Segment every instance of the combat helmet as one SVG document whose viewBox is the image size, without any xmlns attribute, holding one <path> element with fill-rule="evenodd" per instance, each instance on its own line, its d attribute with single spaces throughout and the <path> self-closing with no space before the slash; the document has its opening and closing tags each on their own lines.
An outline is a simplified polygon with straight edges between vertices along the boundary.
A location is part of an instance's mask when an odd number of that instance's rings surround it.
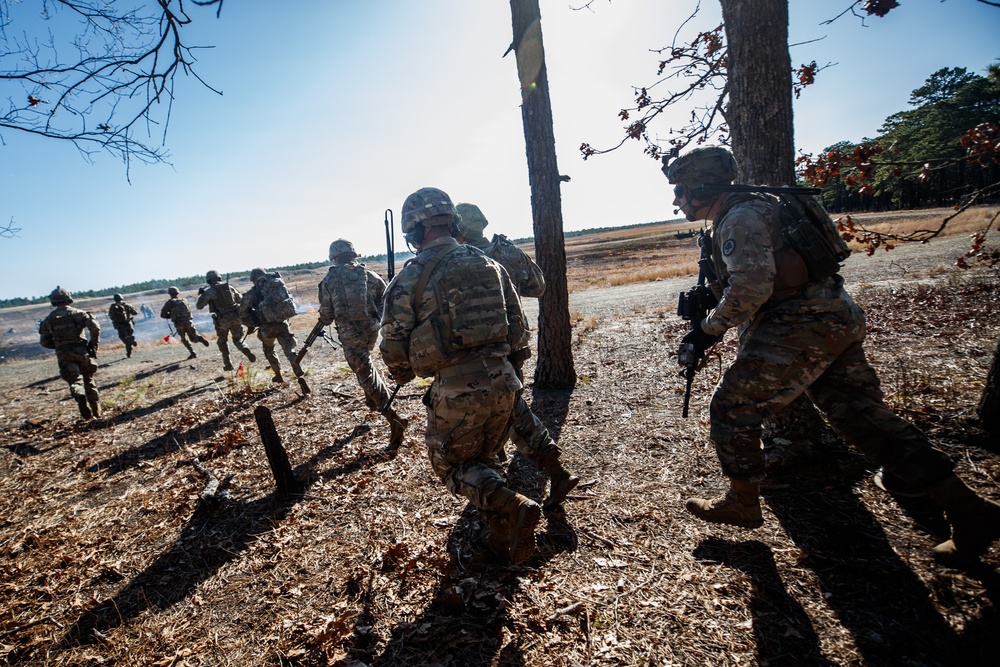
<svg viewBox="0 0 1000 667">
<path fill-rule="evenodd" d="M 206 273 L 205 281 L 211 285 L 217 282 L 221 281 L 221 277 L 219 273 L 215 270 L 211 270 Z"/>
<path fill-rule="evenodd" d="M 172 286 L 168 288 L 168 294 L 172 297 L 178 297 L 179 295 L 179 291 L 177 287 L 173 286 Z"/>
<path fill-rule="evenodd" d="M 252 269 L 249 276 L 252 283 L 256 283 L 258 280 L 266 275 L 266 271 L 262 268 L 258 267 L 253 269 Z"/>
<path fill-rule="evenodd" d="M 51 305 L 55 306 L 66 305 L 74 302 L 70 292 L 58 286 L 50 293 L 49 298 Z"/>
<path fill-rule="evenodd" d="M 457 229 L 462 236 L 468 238 L 476 238 L 482 236 L 484 228 L 488 225 L 488 221 L 482 213 L 478 206 L 468 203 L 460 203 L 456 205 L 456 210 L 459 217 L 456 223 Z"/>
<path fill-rule="evenodd" d="M 734 157 L 728 149 L 720 146 L 707 146 L 694 149 L 668 163 L 664 163 L 662 170 L 671 184 L 682 182 L 689 187 L 696 188 L 709 183 L 730 183 L 736 179 L 738 167 Z"/>
<path fill-rule="evenodd" d="M 429 187 L 425 187 L 418 190 L 407 197 L 402 207 L 402 217 L 401 226 L 404 234 L 415 229 L 417 225 L 438 216 L 447 215 L 450 219 L 432 223 L 433 224 L 451 224 L 457 215 L 455 207 L 450 197 L 440 189 Z"/>
<path fill-rule="evenodd" d="M 122 300 L 122 295 L 116 292 L 113 296 L 113 300 L 117 302 L 123 301 Z"/>
<path fill-rule="evenodd" d="M 358 256 L 352 243 L 344 239 L 337 239 L 330 244 L 329 251 L 329 258 L 331 262 L 336 262 L 336 258 L 346 255 L 351 255 L 352 258 Z"/>
</svg>

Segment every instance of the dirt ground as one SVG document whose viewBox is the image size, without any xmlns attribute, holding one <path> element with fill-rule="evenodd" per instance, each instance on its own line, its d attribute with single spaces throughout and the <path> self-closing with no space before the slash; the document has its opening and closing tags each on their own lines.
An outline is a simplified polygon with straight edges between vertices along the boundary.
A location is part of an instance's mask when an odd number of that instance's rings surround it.
<svg viewBox="0 0 1000 667">
<path fill-rule="evenodd" d="M 274 385 L 263 361 L 225 374 L 214 342 L 193 361 L 156 319 L 130 360 L 107 327 L 98 362 L 104 419 L 77 424 L 76 409 L 49 353 L 36 357 L 19 348 L 0 364 L 0 658 L 10 665 L 692 665 L 992 665 L 1000 648 L 1000 548 L 994 546 L 978 567 L 962 571 L 937 566 L 929 552 L 944 530 L 941 515 L 913 500 L 901 505 L 871 484 L 872 464 L 846 446 L 835 446 L 790 469 L 774 469 L 765 490 L 765 525 L 754 532 L 697 523 L 682 510 L 684 497 L 717 493 L 725 487 L 708 441 L 707 397 L 735 348 L 731 333 L 721 345 L 723 355 L 696 377 L 691 418 L 680 418 L 683 385 L 673 353 L 687 325 L 675 316 L 676 294 L 692 276 L 590 290 L 584 277 L 620 270 L 625 257 L 646 265 L 649 253 L 664 257 L 671 244 L 697 252 L 689 240 L 653 239 L 645 231 L 634 238 L 590 239 L 586 259 L 569 243 L 577 387 L 565 393 L 528 389 L 529 401 L 561 445 L 566 466 L 584 479 L 562 509 L 540 523 L 537 554 L 520 568 L 492 564 L 479 542 L 476 510 L 449 494 L 431 473 L 422 446 L 422 382 L 401 390 L 397 409 L 411 418 L 406 440 L 398 452 L 387 450 L 388 426 L 369 410 L 339 351 L 317 341 L 304 362 L 314 394 L 303 399 L 294 384 Z M 975 428 L 975 411 L 1000 330 L 1000 284 L 995 273 L 950 269 L 968 240 L 954 237 L 870 257 L 853 256 L 844 271 L 852 293 L 869 313 L 869 355 L 881 374 L 889 404 L 940 442 L 970 486 L 1000 501 L 1000 448 Z M 253 414 L 258 406 L 268 407 L 304 492 L 287 498 L 277 495 Z M 509 446 L 512 485 L 537 499 L 547 492 L 543 475 Z M 2 331 L 30 326 L 44 310 L 0 313 Z M 293 278 L 305 303 L 323 271 Z M 300 340 L 316 319 L 309 312 L 293 319 Z M 224 492 L 202 499 L 211 477 Z M 165 296 L 146 299 L 157 312 Z"/>
</svg>

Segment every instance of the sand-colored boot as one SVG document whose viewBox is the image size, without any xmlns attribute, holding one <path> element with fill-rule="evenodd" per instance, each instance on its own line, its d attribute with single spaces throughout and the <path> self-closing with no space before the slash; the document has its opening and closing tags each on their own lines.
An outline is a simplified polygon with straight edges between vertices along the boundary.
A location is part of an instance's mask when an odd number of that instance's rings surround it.
<svg viewBox="0 0 1000 667">
<path fill-rule="evenodd" d="M 535 537 L 534 532 L 541 515 L 541 507 L 534 501 L 505 487 L 498 487 L 490 496 L 490 504 L 498 509 L 487 514 L 490 528 L 489 544 L 499 558 L 511 564 L 519 564 L 530 558 L 535 550 Z"/>
<path fill-rule="evenodd" d="M 401 446 L 404 438 L 405 431 L 408 425 L 408 420 L 402 417 L 392 409 L 390 408 L 383 414 L 388 421 L 390 426 L 390 435 L 389 448 L 396 449 Z"/>
<path fill-rule="evenodd" d="M 727 524 L 749 529 L 758 528 L 763 524 L 763 520 L 759 497 L 759 483 L 731 480 L 730 490 L 722 497 L 711 499 L 692 498 L 687 500 L 685 506 L 687 510 L 701 520 L 713 523 Z"/>
<path fill-rule="evenodd" d="M 304 377 L 299 377 L 297 378 L 300 389 L 303 395 L 307 395 L 311 394 L 311 389 L 306 381 Z"/>
<path fill-rule="evenodd" d="M 86 397 L 82 395 L 79 395 L 74 397 L 77 403 L 82 420 L 90 420 L 92 417 L 92 413 L 87 401 Z"/>
<path fill-rule="evenodd" d="M 977 494 L 955 475 L 951 475 L 945 479 L 926 488 L 927 495 L 944 510 L 952 528 L 952 538 L 934 547 L 934 556 L 941 563 L 949 566 L 960 567 L 974 564 L 989 548 L 992 543 L 1000 538 L 1000 505 Z"/>
<path fill-rule="evenodd" d="M 542 458 L 541 465 L 550 478 L 550 490 L 542 505 L 544 510 L 549 511 L 563 503 L 570 492 L 576 487 L 580 480 L 577 476 L 573 475 L 566 471 L 561 462 L 558 451 L 553 451 Z"/>
<path fill-rule="evenodd" d="M 90 411 L 95 419 L 101 419 L 101 413 L 99 401 L 98 399 L 88 399 Z"/>
<path fill-rule="evenodd" d="M 248 347 L 243 347 L 239 349 L 247 358 L 251 362 L 256 362 L 256 357 Z"/>
</svg>

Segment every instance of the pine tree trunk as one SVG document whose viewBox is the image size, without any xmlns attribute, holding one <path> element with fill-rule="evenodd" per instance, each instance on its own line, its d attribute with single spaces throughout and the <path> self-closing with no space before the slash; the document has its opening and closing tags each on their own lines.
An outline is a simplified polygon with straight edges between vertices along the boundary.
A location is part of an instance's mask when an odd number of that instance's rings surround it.
<svg viewBox="0 0 1000 667">
<path fill-rule="evenodd" d="M 996 346 L 994 350 L 992 362 L 984 390 L 979 403 L 978 412 L 981 427 L 994 438 L 1000 437 L 1000 338 L 998 338 Z"/>
<path fill-rule="evenodd" d="M 538 353 L 534 378 L 535 386 L 544 389 L 569 389 L 575 385 L 576 377 L 573 360 L 566 274 L 566 260 L 561 207 L 560 179 L 556 159 L 552 116 L 544 57 L 538 0 L 511 0 L 513 42 L 521 88 L 523 122 L 531 197 L 536 260 L 544 275 L 547 288 L 539 300 Z"/>
<path fill-rule="evenodd" d="M 788 0 L 720 0 L 727 41 L 729 100 L 725 115 L 729 125 L 733 153 L 740 167 L 740 182 L 768 185 L 795 185 L 791 63 L 788 48 Z M 803 394 L 780 414 L 765 423 L 764 440 L 769 460 L 777 464 L 802 456 L 833 435 L 811 402 Z"/>
</svg>

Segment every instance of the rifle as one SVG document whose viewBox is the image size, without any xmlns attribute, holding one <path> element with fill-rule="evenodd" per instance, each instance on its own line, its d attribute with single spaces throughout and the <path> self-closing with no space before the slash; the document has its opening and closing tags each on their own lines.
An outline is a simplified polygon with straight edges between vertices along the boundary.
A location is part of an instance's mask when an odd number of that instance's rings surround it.
<svg viewBox="0 0 1000 667">
<path fill-rule="evenodd" d="M 386 234 L 387 258 L 387 277 L 390 282 L 394 276 L 394 226 L 392 210 L 386 208 L 385 213 L 384 222 Z"/>
<path fill-rule="evenodd" d="M 699 268 L 697 284 L 686 292 L 680 293 L 678 302 L 677 313 L 683 320 L 690 321 L 691 330 L 698 327 L 709 311 L 717 305 L 718 300 L 706 283 L 715 279 L 715 275 L 711 257 L 712 253 L 711 238 L 702 230 L 698 242 L 701 249 L 698 264 Z M 701 358 L 695 354 L 694 344 L 681 344 L 677 358 L 684 369 L 679 373 L 686 381 L 682 412 L 682 417 L 688 417 L 690 399 L 693 380 Z"/>
<path fill-rule="evenodd" d="M 380 415 L 384 415 L 390 408 L 402 385 L 396 385 L 393 390 L 387 402 L 383 408 L 379 412 Z"/>
<path fill-rule="evenodd" d="M 316 324 L 310 332 L 299 351 L 295 359 L 295 364 L 300 364 L 310 347 L 321 334 L 325 334 L 323 321 L 319 319 Z"/>
</svg>

